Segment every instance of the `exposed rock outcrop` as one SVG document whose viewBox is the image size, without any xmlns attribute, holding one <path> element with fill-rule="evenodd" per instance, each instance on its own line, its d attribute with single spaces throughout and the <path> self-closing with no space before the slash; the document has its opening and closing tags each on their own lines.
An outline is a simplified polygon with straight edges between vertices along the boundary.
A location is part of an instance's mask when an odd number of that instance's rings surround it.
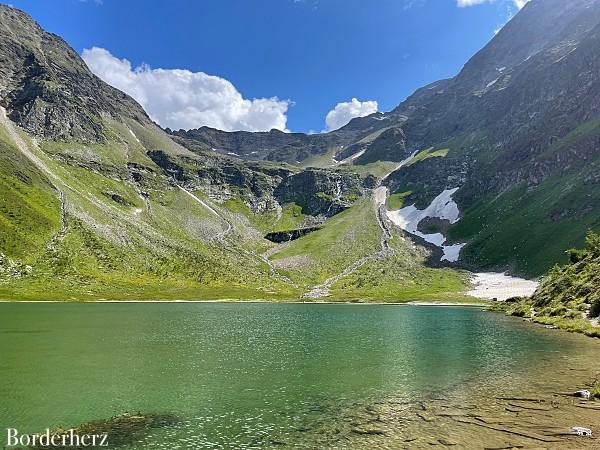
<svg viewBox="0 0 600 450">
<path fill-rule="evenodd" d="M 131 118 L 143 123 L 150 123 L 150 119 L 139 105 L 130 97 L 105 83 L 91 73 L 79 55 L 60 37 L 46 32 L 25 13 L 9 6 L 0 5 L 0 105 L 6 108 L 10 118 L 32 135 L 64 141 L 73 140 L 91 142 L 105 142 L 102 115 L 118 118 Z"/>
</svg>

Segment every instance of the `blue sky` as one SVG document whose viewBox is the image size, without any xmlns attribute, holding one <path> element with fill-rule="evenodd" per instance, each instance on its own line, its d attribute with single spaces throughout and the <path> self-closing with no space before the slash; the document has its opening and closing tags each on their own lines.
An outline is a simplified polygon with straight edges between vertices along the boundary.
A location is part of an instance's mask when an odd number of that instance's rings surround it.
<svg viewBox="0 0 600 450">
<path fill-rule="evenodd" d="M 390 110 L 417 88 L 435 80 L 455 75 L 469 58 L 492 38 L 494 33 L 517 9 L 515 0 L 131 0 L 10 0 L 11 4 L 29 13 L 46 29 L 62 36 L 78 53 L 97 47 L 85 58 L 97 74 L 135 96 L 163 126 L 188 127 L 205 124 L 227 129 L 267 129 L 273 125 L 295 131 L 321 131 L 327 128 L 326 116 L 338 103 L 342 103 L 328 128 L 334 128 L 348 115 L 372 112 L 375 100 L 380 111 Z M 144 73 L 131 71 L 142 64 L 148 64 Z M 186 72 L 155 69 L 185 69 L 191 73 Z M 123 62 L 122 58 L 130 62 L 131 72 Z M 359 100 L 353 105 L 348 103 L 354 98 Z"/>
</svg>

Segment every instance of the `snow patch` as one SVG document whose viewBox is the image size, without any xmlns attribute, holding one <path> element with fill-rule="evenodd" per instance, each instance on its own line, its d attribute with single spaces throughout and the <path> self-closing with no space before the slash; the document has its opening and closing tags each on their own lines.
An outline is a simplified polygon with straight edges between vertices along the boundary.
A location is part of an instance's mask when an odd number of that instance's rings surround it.
<svg viewBox="0 0 600 450">
<path fill-rule="evenodd" d="M 441 233 L 426 234 L 418 230 L 418 226 L 420 222 L 427 218 L 437 218 L 441 220 L 446 220 L 453 224 L 458 222 L 460 213 L 458 206 L 451 197 L 459 188 L 445 190 L 433 200 L 431 204 L 424 210 L 419 210 L 413 205 L 401 209 L 396 211 L 387 211 L 388 218 L 396 225 L 407 232 L 420 237 L 429 243 L 442 249 L 444 253 L 441 259 L 443 261 L 456 262 L 460 256 L 460 252 L 465 244 L 457 244 L 445 247 L 446 237 Z"/>
<path fill-rule="evenodd" d="M 380 181 L 382 183 L 393 173 L 401 168 L 407 164 L 415 157 L 418 152 L 418 151 L 419 150 L 415 151 L 405 159 L 402 161 L 394 168 L 389 172 L 382 177 Z"/>
<path fill-rule="evenodd" d="M 445 261 L 454 262 L 458 261 L 462 248 L 467 244 L 463 243 L 461 244 L 457 244 L 449 246 L 443 246 L 444 255 L 442 256 L 441 261 Z"/>
<path fill-rule="evenodd" d="M 482 299 L 495 299 L 500 301 L 504 301 L 512 297 L 523 296 L 531 296 L 539 286 L 539 282 L 510 276 L 503 273 L 475 273 L 472 281 L 473 285 L 472 289 L 465 294 L 469 296 Z"/>
<path fill-rule="evenodd" d="M 351 160 L 354 160 L 358 158 L 363 155 L 366 151 L 366 149 L 364 149 L 355 154 L 350 157 Z"/>
</svg>

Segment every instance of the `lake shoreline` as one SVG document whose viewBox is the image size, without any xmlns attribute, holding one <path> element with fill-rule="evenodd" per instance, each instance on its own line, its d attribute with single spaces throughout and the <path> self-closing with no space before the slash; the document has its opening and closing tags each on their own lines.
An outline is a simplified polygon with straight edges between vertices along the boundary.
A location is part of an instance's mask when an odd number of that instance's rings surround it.
<svg viewBox="0 0 600 450">
<path fill-rule="evenodd" d="M 230 300 L 227 299 L 223 300 L 75 300 L 0 300 L 0 304 L 33 304 L 46 304 L 50 303 L 63 304 L 145 304 L 251 304 L 271 304 L 280 305 L 287 304 L 310 305 L 352 305 L 373 306 L 377 305 L 402 306 L 425 306 L 448 307 L 471 307 L 484 308 L 490 306 L 490 302 L 437 302 L 433 301 L 429 302 L 425 301 L 389 302 L 363 302 L 341 301 L 320 301 L 316 302 L 298 301 L 249 300 Z"/>
</svg>

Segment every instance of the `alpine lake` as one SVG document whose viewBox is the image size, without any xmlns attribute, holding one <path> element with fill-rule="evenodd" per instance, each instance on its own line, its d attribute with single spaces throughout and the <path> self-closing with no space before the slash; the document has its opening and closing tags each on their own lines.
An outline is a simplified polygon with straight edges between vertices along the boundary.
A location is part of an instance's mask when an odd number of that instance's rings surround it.
<svg viewBox="0 0 600 450">
<path fill-rule="evenodd" d="M 6 428 L 16 428 L 21 433 L 40 433 L 53 428 L 107 431 L 110 448 L 133 449 L 428 449 L 435 448 L 474 449 L 531 448 L 568 449 L 600 448 L 600 403 L 576 398 L 568 393 L 592 386 L 600 368 L 600 341 L 551 329 L 477 308 L 391 305 L 224 303 L 0 303 L 0 434 L 0 448 L 6 444 Z M 573 426 L 592 428 L 592 438 L 570 435 Z"/>
</svg>

